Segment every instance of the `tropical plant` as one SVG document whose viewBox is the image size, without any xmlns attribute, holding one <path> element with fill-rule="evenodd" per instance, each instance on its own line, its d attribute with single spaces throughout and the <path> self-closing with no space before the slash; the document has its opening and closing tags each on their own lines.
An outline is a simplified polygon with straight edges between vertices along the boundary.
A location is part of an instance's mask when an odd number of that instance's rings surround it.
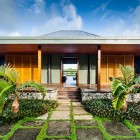
<svg viewBox="0 0 140 140">
<path fill-rule="evenodd" d="M 112 101 L 112 106 L 113 104 L 114 109 L 118 110 L 122 109 L 123 113 L 124 112 L 128 109 L 127 108 L 126 96 L 131 93 L 135 90 L 136 82 L 134 82 L 137 81 L 135 76 L 134 75 L 134 69 L 130 66 L 122 66 L 120 63 L 120 67 L 119 65 L 122 75 L 122 77 L 114 78 L 111 79 L 111 88 L 112 94 L 114 98 Z"/>
<path fill-rule="evenodd" d="M 36 82 L 29 82 L 23 83 L 19 85 L 18 84 L 18 80 L 19 76 L 17 71 L 12 67 L 14 66 L 12 66 L 8 64 L 9 65 L 4 65 L 0 66 L 0 114 L 1 116 L 4 106 L 5 102 L 7 101 L 8 97 L 10 94 L 14 94 L 15 95 L 13 103 L 11 107 L 11 110 L 16 113 L 17 113 L 19 109 L 18 98 L 18 91 L 21 90 L 25 89 L 27 87 L 32 87 L 36 89 L 42 93 L 44 96 L 46 93 L 46 88 L 40 84 Z"/>
<path fill-rule="evenodd" d="M 87 111 L 91 113 L 95 116 L 97 116 L 103 118 L 108 118 L 114 121 L 123 121 L 127 119 L 127 120 L 131 120 L 132 122 L 136 122 L 140 123 L 140 102 L 133 104 L 128 104 L 128 108 L 126 112 L 122 112 L 121 110 L 114 110 L 113 106 L 112 105 L 112 101 L 109 99 L 90 99 L 92 100 L 88 100 L 82 101 L 82 103 L 85 107 Z"/>
</svg>

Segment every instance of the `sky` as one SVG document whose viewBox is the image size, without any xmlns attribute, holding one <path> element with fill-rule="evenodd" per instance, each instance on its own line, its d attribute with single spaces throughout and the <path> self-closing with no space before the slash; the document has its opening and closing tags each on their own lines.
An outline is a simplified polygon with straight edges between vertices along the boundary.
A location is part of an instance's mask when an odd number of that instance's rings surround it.
<svg viewBox="0 0 140 140">
<path fill-rule="evenodd" d="M 76 69 L 77 69 L 77 66 L 79 65 L 75 64 L 63 64 L 64 68 L 64 70 L 67 69 L 71 68 Z"/>
<path fill-rule="evenodd" d="M 0 0 L 0 36 L 39 36 L 60 30 L 81 30 L 95 34 L 101 36 L 140 36 L 140 0 Z"/>
</svg>

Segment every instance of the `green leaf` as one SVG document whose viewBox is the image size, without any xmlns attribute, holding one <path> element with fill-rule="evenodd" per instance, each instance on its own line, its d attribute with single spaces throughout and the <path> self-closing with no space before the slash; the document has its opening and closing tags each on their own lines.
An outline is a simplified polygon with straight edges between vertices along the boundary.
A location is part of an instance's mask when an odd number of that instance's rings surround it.
<svg viewBox="0 0 140 140">
<path fill-rule="evenodd" d="M 125 95 L 123 93 L 122 95 L 117 97 L 112 100 L 112 104 L 114 109 L 119 110 L 123 107 L 124 101 L 125 99 Z"/>
<path fill-rule="evenodd" d="M 126 91 L 125 87 L 119 79 L 114 79 L 111 83 L 111 87 L 112 95 L 114 96 L 118 96 L 122 93 Z"/>
<path fill-rule="evenodd" d="M 9 82 L 11 82 L 11 83 L 16 85 L 18 82 L 18 72 L 16 70 L 15 71 L 11 65 L 4 65 L 0 66 L 0 76 L 1 76 L 6 80 Z"/>
<path fill-rule="evenodd" d="M 122 66 L 120 63 L 120 69 L 123 75 L 123 79 L 124 79 L 126 85 L 130 83 L 132 80 L 133 82 L 134 76 L 134 68 L 130 66 Z"/>
<path fill-rule="evenodd" d="M 2 79 L 0 81 L 0 114 L 1 116 L 4 106 L 5 102 L 7 101 L 9 94 L 11 94 L 14 90 L 15 92 L 16 86 L 14 85 L 12 85 L 6 81 Z"/>
</svg>

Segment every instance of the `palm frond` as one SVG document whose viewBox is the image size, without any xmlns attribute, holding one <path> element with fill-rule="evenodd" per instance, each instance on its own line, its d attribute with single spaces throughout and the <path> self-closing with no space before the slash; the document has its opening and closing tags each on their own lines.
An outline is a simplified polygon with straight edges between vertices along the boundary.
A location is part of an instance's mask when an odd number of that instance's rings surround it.
<svg viewBox="0 0 140 140">
<path fill-rule="evenodd" d="M 6 66 L 2 65 L 0 67 L 0 76 L 2 77 L 6 77 L 5 71 L 5 67 Z"/>
<path fill-rule="evenodd" d="M 46 88 L 41 84 L 33 81 L 28 81 L 30 82 L 22 83 L 18 88 L 18 90 L 23 90 L 28 87 L 30 87 L 34 88 L 39 91 L 44 95 L 42 96 L 45 96 L 47 92 Z"/>
<path fill-rule="evenodd" d="M 5 73 L 9 81 L 16 85 L 17 83 L 18 85 L 18 72 L 14 69 L 12 68 L 14 67 L 6 66 L 5 71 Z"/>
<path fill-rule="evenodd" d="M 119 65 L 121 71 L 123 75 L 123 79 L 124 79 L 126 85 L 130 83 L 134 78 L 134 69 L 130 66 L 122 66 L 120 63 L 120 67 Z"/>
<path fill-rule="evenodd" d="M 126 91 L 126 90 L 122 82 L 118 79 L 114 79 L 111 83 L 111 87 L 112 95 L 114 96 L 118 96 L 124 92 Z"/>
<path fill-rule="evenodd" d="M 1 76 L 9 82 L 10 82 L 15 85 L 18 83 L 18 73 L 12 66 L 8 64 L 9 65 L 4 65 L 0 66 L 0 76 Z"/>
<path fill-rule="evenodd" d="M 9 94 L 13 93 L 15 91 L 16 87 L 16 86 L 9 83 L 3 79 L 1 79 L 0 82 L 0 114 L 1 116 L 4 106 L 4 105 L 8 98 Z"/>
<path fill-rule="evenodd" d="M 114 108 L 114 109 L 119 110 L 123 107 L 125 96 L 126 95 L 122 94 L 121 95 L 117 97 L 112 100 L 112 104 Z"/>
</svg>

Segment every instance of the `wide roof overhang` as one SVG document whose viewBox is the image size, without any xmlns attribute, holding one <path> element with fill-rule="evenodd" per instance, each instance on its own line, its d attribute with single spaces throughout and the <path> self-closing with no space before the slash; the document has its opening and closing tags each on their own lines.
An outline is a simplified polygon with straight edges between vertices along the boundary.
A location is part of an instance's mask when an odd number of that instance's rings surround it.
<svg viewBox="0 0 140 140">
<path fill-rule="evenodd" d="M 140 44 L 140 36 L 134 37 L 96 37 L 88 39 L 86 38 L 87 39 L 81 38 L 75 38 L 77 39 L 73 38 L 69 39 L 70 38 L 50 38 L 42 36 L 40 38 L 40 36 L 38 37 L 0 37 L 0 44 Z"/>
<path fill-rule="evenodd" d="M 42 52 L 45 53 L 80 53 L 97 54 L 97 47 L 100 46 L 102 51 L 102 54 L 131 54 L 140 55 L 140 36 L 138 37 L 96 37 L 88 39 L 80 38 L 75 38 L 77 39 L 71 38 L 72 39 L 64 38 L 50 38 L 42 36 L 40 37 L 0 37 L 0 53 L 25 53 L 36 53 L 38 49 L 38 46 L 41 46 Z"/>
</svg>

